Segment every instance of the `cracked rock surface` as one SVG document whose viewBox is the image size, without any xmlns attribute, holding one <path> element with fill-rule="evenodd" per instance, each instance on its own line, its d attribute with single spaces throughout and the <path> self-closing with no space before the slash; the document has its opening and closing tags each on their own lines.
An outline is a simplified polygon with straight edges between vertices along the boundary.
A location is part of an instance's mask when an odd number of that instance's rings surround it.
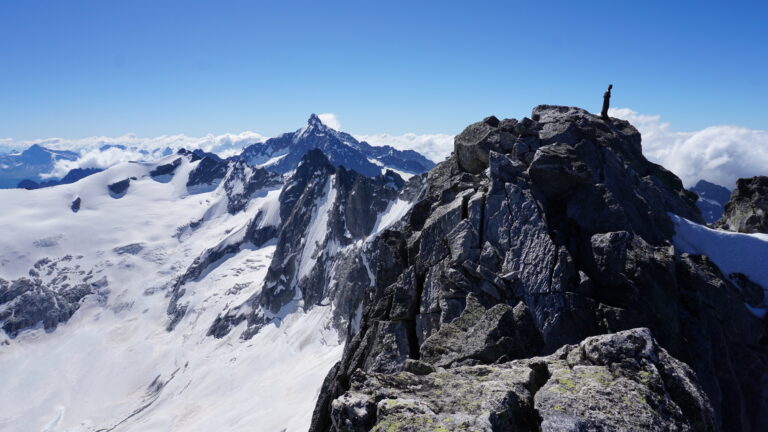
<svg viewBox="0 0 768 432">
<path fill-rule="evenodd" d="M 645 327 L 612 334 L 588 338 L 577 345 L 564 346 L 552 355 L 491 365 L 466 366 L 444 369 L 422 376 L 407 372 L 388 374 L 358 371 L 353 375 L 350 390 L 332 402 L 332 420 L 338 431 L 437 431 L 456 430 L 479 431 L 583 431 L 590 430 L 631 431 L 635 430 L 660 431 L 715 430 L 714 419 L 709 401 L 690 368 L 672 357 L 655 342 Z"/>
</svg>

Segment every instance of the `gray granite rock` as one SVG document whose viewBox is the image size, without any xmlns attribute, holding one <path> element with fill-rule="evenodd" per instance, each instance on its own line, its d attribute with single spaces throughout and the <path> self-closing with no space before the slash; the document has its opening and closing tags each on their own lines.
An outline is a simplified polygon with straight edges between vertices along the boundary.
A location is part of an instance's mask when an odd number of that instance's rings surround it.
<svg viewBox="0 0 768 432">
<path fill-rule="evenodd" d="M 720 228 L 733 231 L 747 233 L 768 233 L 768 176 L 762 176 L 743 179 L 739 179 L 730 199 L 726 204 L 723 216 L 716 224 Z"/>
</svg>

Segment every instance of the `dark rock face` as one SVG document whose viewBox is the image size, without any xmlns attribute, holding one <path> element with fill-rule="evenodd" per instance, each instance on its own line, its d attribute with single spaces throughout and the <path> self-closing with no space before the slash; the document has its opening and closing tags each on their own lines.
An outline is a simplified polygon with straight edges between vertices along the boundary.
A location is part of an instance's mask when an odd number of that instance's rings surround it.
<svg viewBox="0 0 768 432">
<path fill-rule="evenodd" d="M 373 178 L 366 177 L 342 167 L 334 167 L 320 150 L 315 149 L 307 153 L 280 194 L 280 213 L 282 222 L 277 239 L 277 246 L 262 289 L 258 297 L 248 300 L 249 308 L 254 311 L 248 315 L 249 329 L 243 337 L 250 337 L 262 326 L 281 314 L 281 310 L 299 297 L 307 309 L 327 300 L 333 303 L 338 317 L 351 318 L 362 299 L 365 289 L 370 283 L 365 260 L 359 248 L 345 249 L 354 243 L 367 237 L 374 227 L 378 216 L 401 193 L 397 186 L 404 187 L 403 181 L 394 173 Z M 344 327 L 340 318 L 337 327 Z"/>
<path fill-rule="evenodd" d="M 529 393 L 508 397 L 526 406 L 542 404 L 542 420 L 505 414 L 503 423 L 485 423 L 476 430 L 527 430 L 531 421 L 549 430 L 761 430 L 768 427 L 763 413 L 768 407 L 768 358 L 766 324 L 747 310 L 741 290 L 705 258 L 679 254 L 671 244 L 675 229 L 668 212 L 702 223 L 695 196 L 672 173 L 642 157 L 640 133 L 627 122 L 616 119 L 605 120 L 577 108 L 544 105 L 534 109 L 532 119 L 498 121 L 492 117 L 468 128 L 457 138 L 455 155 L 428 172 L 422 195 L 395 231 L 387 232 L 371 245 L 383 259 L 371 265 L 374 280 L 367 291 L 360 329 L 346 345 L 343 359 L 328 375 L 316 407 L 311 431 L 370 430 L 380 417 L 378 400 L 373 411 L 365 398 L 350 402 L 363 417 L 341 423 L 345 404 L 339 398 L 359 390 L 357 376 L 376 377 L 369 390 L 386 392 L 414 359 L 453 374 L 464 366 L 503 365 L 535 355 L 548 355 L 591 336 L 647 326 L 666 353 L 636 355 L 628 341 L 638 339 L 630 334 L 615 349 L 643 364 L 641 357 L 652 363 L 669 354 L 689 365 L 695 374 L 672 372 L 688 379 L 654 378 L 652 383 L 639 382 L 641 368 L 627 374 L 630 381 L 615 385 L 613 375 L 603 384 L 581 381 L 585 396 L 608 392 L 608 399 L 590 409 L 581 399 L 557 399 L 554 388 L 540 394 L 521 383 Z M 653 409 L 628 419 L 610 406 L 641 410 L 633 399 L 621 400 L 624 390 L 650 403 Z M 477 402 L 487 408 L 501 406 L 482 396 Z M 589 360 L 589 365 L 605 367 L 612 359 Z M 429 418 L 436 409 L 428 404 L 418 406 Z M 445 406 L 439 412 L 461 411 L 458 405 Z M 669 358 L 668 370 L 684 367 Z M 566 379 L 581 380 L 569 367 Z M 703 403 L 699 385 L 711 403 Z M 645 347 L 655 346 L 644 333 Z M 621 367 L 607 366 L 613 373 Z"/>
<path fill-rule="evenodd" d="M 61 323 L 65 322 L 79 309 L 82 299 L 91 294 L 102 294 L 107 287 L 107 281 L 104 277 L 94 281 L 96 274 L 79 269 L 79 265 L 71 266 L 73 259 L 70 255 L 56 260 L 46 258 L 38 262 L 30 269 L 29 276 L 10 281 L 0 279 L 0 327 L 12 338 L 16 337 L 21 331 L 39 326 L 51 332 Z"/>
<path fill-rule="evenodd" d="M 245 209 L 248 203 L 253 196 L 258 193 L 265 193 L 268 189 L 273 189 L 281 185 L 281 177 L 263 169 L 253 168 L 241 161 L 233 163 L 230 169 L 227 176 L 224 180 L 224 189 L 228 197 L 227 209 L 230 214 L 234 214 Z"/>
<path fill-rule="evenodd" d="M 429 364 L 439 367 L 447 367 L 471 364 L 489 364 L 512 358 L 522 358 L 535 355 L 541 348 L 541 337 L 525 304 L 521 302 L 514 308 L 506 304 L 498 304 L 487 310 L 482 307 L 471 293 L 466 299 L 466 306 L 459 317 L 443 326 L 423 342 L 420 349 L 421 359 Z"/>
<path fill-rule="evenodd" d="M 762 176 L 737 180 L 737 186 L 726 205 L 723 217 L 717 222 L 717 226 L 723 229 L 745 233 L 768 233 L 768 177 Z"/>
<path fill-rule="evenodd" d="M 163 176 L 172 175 L 175 171 L 181 164 L 181 158 L 176 158 L 173 162 L 166 164 L 158 166 L 149 173 L 151 177 L 158 177 Z"/>
<path fill-rule="evenodd" d="M 435 164 L 415 151 L 401 151 L 388 146 L 378 147 L 359 141 L 350 135 L 330 128 L 324 124 L 314 113 L 309 119 L 306 126 L 293 133 L 287 133 L 262 143 L 253 144 L 243 151 L 240 157 L 251 165 L 262 165 L 268 170 L 282 174 L 294 170 L 307 152 L 313 149 L 320 149 L 335 167 L 342 166 L 347 169 L 369 177 L 379 176 L 383 169 L 376 163 L 415 174 L 426 172 Z"/>
<path fill-rule="evenodd" d="M 124 196 L 127 192 L 129 188 L 131 179 L 129 178 L 122 180 L 108 185 L 108 189 L 110 194 L 113 198 L 120 198 Z"/>
<path fill-rule="evenodd" d="M 367 251 L 370 247 L 362 242 L 376 226 L 378 216 L 399 196 L 413 198 L 419 177 L 406 184 L 396 173 L 389 171 L 372 179 L 341 167 L 334 167 L 320 150 L 314 149 L 306 153 L 291 176 L 283 184 L 280 176 L 261 168 L 255 168 L 238 159 L 229 162 L 230 167 L 223 183 L 228 212 L 234 213 L 244 210 L 252 198 L 282 186 L 279 198 L 279 220 L 267 220 L 260 210 L 251 221 L 244 235 L 240 233 L 203 252 L 173 285 L 167 312 L 170 318 L 168 329 L 172 330 L 186 313 L 184 283 L 198 278 L 212 265 L 239 251 L 246 244 L 258 247 L 271 240 L 276 240 L 276 248 L 261 291 L 243 304 L 234 306 L 222 312 L 209 329 L 209 335 L 223 338 L 236 324 L 248 319 L 248 328 L 241 336 L 248 339 L 265 324 L 289 312 L 283 310 L 298 307 L 295 300 L 300 299 L 306 309 L 328 301 L 334 304 L 334 326 L 342 332 L 352 332 L 354 315 L 370 282 L 367 266 Z"/>
<path fill-rule="evenodd" d="M 694 187 L 689 190 L 699 195 L 699 200 L 695 203 L 700 210 L 705 221 L 709 224 L 717 222 L 723 215 L 725 204 L 730 200 L 731 191 L 725 187 L 703 180 L 699 180 Z"/>
<path fill-rule="evenodd" d="M 72 212 L 77 213 L 80 209 L 82 201 L 80 197 L 76 197 L 72 202 L 71 204 L 71 208 Z"/>
<path fill-rule="evenodd" d="M 223 178 L 227 175 L 228 163 L 212 153 L 189 152 L 182 149 L 179 154 L 189 155 L 191 162 L 199 161 L 198 165 L 190 172 L 186 186 L 190 192 L 201 191 L 207 191 L 215 189 Z"/>
<path fill-rule="evenodd" d="M 279 221 L 265 221 L 266 215 L 260 210 L 249 223 L 245 232 L 235 232 L 221 242 L 203 251 L 192 263 L 181 276 L 174 281 L 169 294 L 170 298 L 167 313 L 170 319 L 167 328 L 171 332 L 187 312 L 187 305 L 182 299 L 186 292 L 184 286 L 187 282 L 197 280 L 216 263 L 239 252 L 245 245 L 260 247 L 277 236 Z M 262 169 L 252 167 L 240 160 L 229 163 L 223 162 L 225 168 L 226 176 L 223 181 L 223 189 L 226 195 L 226 209 L 231 214 L 235 214 L 244 210 L 253 196 L 262 196 L 282 185 L 280 176 Z M 217 321 L 209 333 L 211 335 L 224 336 L 229 327 Z M 203 157 L 196 170 L 209 158 Z M 205 220 L 195 221 L 196 226 L 205 222 Z M 238 321 L 228 323 L 235 325 L 243 319 Z"/>
<path fill-rule="evenodd" d="M 451 430 L 497 431 L 637 431 L 714 431 L 716 427 L 710 402 L 688 366 L 672 357 L 654 341 L 648 329 L 640 328 L 613 334 L 588 338 L 577 345 L 566 345 L 550 356 L 506 362 L 502 364 L 455 367 L 417 375 L 407 372 L 387 374 L 357 370 L 352 377 L 349 391 L 333 401 L 331 408 L 332 428 L 340 431 L 395 430 L 400 431 Z"/>
</svg>

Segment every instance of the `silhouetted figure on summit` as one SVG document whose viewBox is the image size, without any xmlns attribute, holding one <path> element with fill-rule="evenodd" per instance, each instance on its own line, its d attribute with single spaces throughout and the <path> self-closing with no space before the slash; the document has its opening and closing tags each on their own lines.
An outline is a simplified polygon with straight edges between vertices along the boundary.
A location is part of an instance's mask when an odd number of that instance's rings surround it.
<svg viewBox="0 0 768 432">
<path fill-rule="evenodd" d="M 608 119 L 608 111 L 610 103 L 612 84 L 610 84 L 607 90 L 604 94 L 603 107 L 602 105 L 601 117 L 604 119 Z"/>
</svg>

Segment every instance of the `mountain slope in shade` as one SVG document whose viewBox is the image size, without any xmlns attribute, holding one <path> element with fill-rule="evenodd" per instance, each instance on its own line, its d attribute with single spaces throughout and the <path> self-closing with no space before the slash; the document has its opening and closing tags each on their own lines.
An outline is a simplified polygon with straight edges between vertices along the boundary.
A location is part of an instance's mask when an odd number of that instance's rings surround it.
<svg viewBox="0 0 768 432">
<path fill-rule="evenodd" d="M 422 173 L 432 168 L 434 163 L 418 153 L 410 150 L 402 151 L 388 146 L 378 147 L 357 140 L 349 134 L 332 129 L 323 123 L 316 115 L 312 114 L 304 128 L 246 147 L 240 157 L 249 163 L 281 174 L 294 170 L 305 153 L 314 148 L 320 149 L 334 166 L 341 166 L 369 177 L 377 176 L 384 172 L 382 168 L 389 168 L 406 176 Z"/>
<path fill-rule="evenodd" d="M 724 187 L 704 180 L 700 180 L 690 190 L 698 195 L 699 199 L 696 204 L 700 210 L 705 221 L 710 224 L 719 220 L 723 215 L 725 204 L 730 200 L 731 191 Z"/>
</svg>

